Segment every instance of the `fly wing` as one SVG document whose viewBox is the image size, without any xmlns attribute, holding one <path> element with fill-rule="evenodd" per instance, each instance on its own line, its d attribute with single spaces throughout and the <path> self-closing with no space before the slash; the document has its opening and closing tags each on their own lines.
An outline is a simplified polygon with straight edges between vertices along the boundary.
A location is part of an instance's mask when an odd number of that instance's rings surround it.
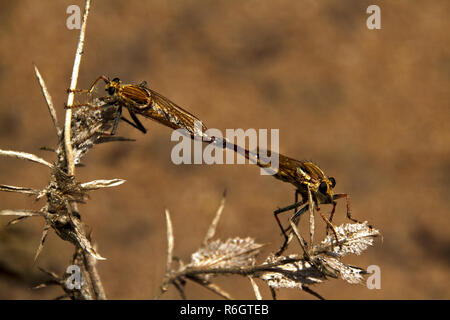
<svg viewBox="0 0 450 320">
<path fill-rule="evenodd" d="M 298 182 L 299 178 L 297 171 L 298 168 L 302 169 L 303 168 L 303 164 L 302 162 L 292 158 L 290 158 L 281 154 L 279 154 L 279 171 L 277 175 L 275 177 L 281 180 L 295 184 Z"/>
<path fill-rule="evenodd" d="M 294 184 L 300 190 L 305 182 L 315 183 L 324 179 L 325 175 L 321 169 L 318 166 L 311 162 L 300 161 L 281 154 L 277 154 L 269 150 L 258 150 L 259 158 L 257 165 L 264 168 L 271 167 L 270 163 L 266 164 L 269 161 L 263 161 L 265 157 L 269 157 L 265 160 L 269 160 L 278 155 L 278 170 L 272 170 L 275 172 L 274 177 L 280 180 Z"/>
<path fill-rule="evenodd" d="M 328 179 L 324 172 L 315 164 L 311 162 L 304 162 L 303 164 L 305 168 L 304 170 L 309 174 L 312 180 L 321 181 Z"/>
<path fill-rule="evenodd" d="M 274 177 L 283 181 L 293 183 L 298 180 L 296 172 L 297 168 L 302 167 L 302 162 L 272 151 L 263 149 L 258 149 L 257 152 L 258 156 L 258 160 L 257 165 L 262 168 L 267 168 L 267 171 L 272 173 Z M 274 164 L 270 162 L 276 157 L 278 157 L 278 168 L 274 167 Z M 254 154 L 256 152 L 251 152 Z"/>
<path fill-rule="evenodd" d="M 147 109 L 143 114 L 161 123 L 174 129 L 185 129 L 193 136 L 203 136 L 207 128 L 202 122 L 201 129 L 199 123 L 202 121 L 189 112 L 180 107 L 165 97 L 153 90 L 146 88 L 149 92 L 151 96 L 151 108 Z"/>
<path fill-rule="evenodd" d="M 144 90 L 140 87 L 135 85 L 122 85 L 120 89 L 120 95 L 127 99 L 128 101 L 132 101 L 138 105 L 145 105 L 149 103 L 150 99 L 150 97 L 146 90 Z"/>
</svg>

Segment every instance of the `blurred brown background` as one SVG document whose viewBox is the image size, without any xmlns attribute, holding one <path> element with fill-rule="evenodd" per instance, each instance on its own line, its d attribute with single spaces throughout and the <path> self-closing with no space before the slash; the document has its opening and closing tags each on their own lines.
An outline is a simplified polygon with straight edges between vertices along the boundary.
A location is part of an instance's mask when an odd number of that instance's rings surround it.
<svg viewBox="0 0 450 320">
<path fill-rule="evenodd" d="M 449 278 L 450 252 L 448 191 L 450 186 L 449 111 L 450 47 L 448 39 L 450 3 L 446 1 L 169 1 L 98 1 L 93 1 L 78 86 L 86 89 L 98 75 L 119 76 L 124 82 L 135 83 L 146 80 L 149 86 L 194 113 L 211 128 L 280 128 L 280 153 L 302 160 L 313 160 L 338 181 L 336 191 L 351 194 L 353 216 L 370 221 L 384 236 L 362 256 L 345 258 L 346 262 L 365 267 L 375 264 L 381 267 L 381 291 L 334 280 L 313 288 L 328 299 L 450 299 Z M 261 243 L 270 243 L 262 255 L 278 248 L 282 240 L 272 211 L 293 201 L 294 186 L 259 174 L 259 169 L 249 165 L 173 165 L 170 159 L 170 130 L 152 121 L 142 119 L 149 132 L 144 135 L 124 123 L 119 126 L 119 135 L 138 139 L 134 142 L 99 145 L 83 159 L 86 166 L 76 170 L 78 180 L 122 178 L 128 181 L 121 187 L 91 192 L 91 200 L 80 208 L 83 218 L 97 243 L 99 252 L 108 260 L 99 263 L 99 271 L 109 299 L 151 299 L 161 282 L 165 267 L 166 240 L 164 210 L 168 207 L 172 216 L 175 235 L 175 253 L 186 262 L 197 249 L 218 206 L 224 189 L 228 191 L 226 206 L 216 237 L 222 238 L 251 236 Z M 46 81 L 62 121 L 79 31 L 66 29 L 67 7 L 76 3 L 83 11 L 84 1 L 30 1 L 0 1 L 0 148 L 35 153 L 53 162 L 54 156 L 38 148 L 56 144 L 54 129 L 33 70 L 32 62 L 36 63 Z M 0 218 L 0 299 L 51 299 L 62 293 L 59 287 L 33 291 L 29 288 L 45 280 L 37 265 L 61 274 L 70 262 L 74 248 L 51 233 L 35 267 L 32 262 L 44 222 L 40 219 L 29 219 L 18 225 L 6 227 L 8 219 Z M 1 158 L 0 163 L 0 184 L 42 188 L 48 183 L 48 169 L 23 161 Z M 216 282 L 237 298 L 254 298 L 248 279 L 220 277 Z M 43 204 L 21 195 L 0 193 L 0 208 L 38 208 Z M 366 9 L 371 3 L 381 6 L 382 30 L 368 30 Z M 217 297 L 195 284 L 188 283 L 187 298 L 205 299 Z M 284 289 L 278 294 L 281 299 L 311 299 L 310 295 L 300 291 Z M 345 222 L 345 206 L 343 200 L 338 206 L 335 223 Z M 176 290 L 172 287 L 164 299 L 179 299 Z M 270 298 L 269 290 L 258 280 L 264 298 Z M 326 226 L 317 219 L 321 234 Z M 294 241 L 289 252 L 299 251 Z"/>
</svg>

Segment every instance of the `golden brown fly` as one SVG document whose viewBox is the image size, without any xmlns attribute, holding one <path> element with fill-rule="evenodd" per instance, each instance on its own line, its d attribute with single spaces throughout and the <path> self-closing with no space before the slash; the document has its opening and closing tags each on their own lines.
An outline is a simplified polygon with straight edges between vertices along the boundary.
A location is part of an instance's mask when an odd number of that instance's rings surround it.
<svg viewBox="0 0 450 320">
<path fill-rule="evenodd" d="M 111 106 L 117 106 L 117 110 L 112 130 L 110 134 L 115 134 L 120 119 L 122 119 L 142 132 L 146 133 L 146 129 L 137 117 L 139 115 L 149 118 L 173 129 L 186 129 L 192 138 L 199 137 L 205 137 L 204 132 L 208 129 L 197 117 L 174 103 L 162 95 L 148 88 L 145 81 L 139 84 L 123 84 L 119 78 L 115 78 L 110 80 L 105 76 L 99 76 L 88 90 L 83 90 L 77 89 L 71 91 L 74 92 L 92 94 L 98 81 L 102 80 L 106 83 L 105 90 L 109 95 L 99 98 L 104 104 L 100 106 L 95 106 L 90 103 L 75 104 L 67 107 L 70 108 L 85 106 L 96 109 Z M 122 111 L 123 107 L 127 109 L 131 117 L 132 121 L 122 117 Z"/>
<path fill-rule="evenodd" d="M 319 166 L 309 161 L 301 161 L 279 154 L 274 154 L 270 151 L 265 151 L 265 156 L 261 156 L 261 151 L 257 154 L 249 151 L 234 144 L 228 143 L 227 147 L 231 147 L 234 151 L 244 155 L 248 159 L 257 165 L 262 168 L 268 169 L 276 179 L 293 184 L 296 188 L 295 193 L 295 200 L 294 204 L 275 210 L 274 215 L 284 237 L 284 241 L 280 249 L 277 254 L 281 254 L 286 248 L 289 240 L 287 233 L 291 227 L 284 229 L 278 216 L 279 214 L 290 210 L 294 210 L 294 214 L 290 219 L 296 225 L 301 215 L 308 210 L 312 211 L 315 208 L 327 225 L 327 230 L 331 229 L 338 245 L 339 243 L 336 232 L 331 222 L 335 211 L 338 199 L 345 198 L 347 209 L 347 218 L 354 222 L 359 222 L 351 216 L 350 207 L 350 200 L 348 194 L 340 193 L 334 193 L 334 188 L 336 184 L 335 178 L 327 176 Z M 320 209 L 320 204 L 333 204 L 329 219 L 324 215 Z M 271 169 L 267 159 L 275 157 L 273 156 L 278 156 L 278 169 Z M 299 238 L 300 244 L 305 251 L 306 244 L 299 234 L 294 230 Z M 299 202 L 299 195 L 302 197 Z M 268 158 L 264 159 L 266 155 Z"/>
</svg>

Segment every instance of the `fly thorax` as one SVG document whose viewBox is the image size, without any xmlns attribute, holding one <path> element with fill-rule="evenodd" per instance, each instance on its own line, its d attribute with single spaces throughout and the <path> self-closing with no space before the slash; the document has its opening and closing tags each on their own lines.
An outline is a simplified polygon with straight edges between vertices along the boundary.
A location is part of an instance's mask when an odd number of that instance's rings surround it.
<svg viewBox="0 0 450 320">
<path fill-rule="evenodd" d="M 300 168 L 298 168 L 296 169 L 297 175 L 301 177 L 307 181 L 310 181 L 311 180 L 311 176 L 304 171 Z"/>
</svg>

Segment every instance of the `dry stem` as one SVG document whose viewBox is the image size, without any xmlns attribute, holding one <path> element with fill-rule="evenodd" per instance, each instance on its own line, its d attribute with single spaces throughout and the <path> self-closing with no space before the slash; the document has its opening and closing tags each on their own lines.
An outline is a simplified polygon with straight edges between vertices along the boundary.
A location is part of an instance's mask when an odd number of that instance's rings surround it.
<svg viewBox="0 0 450 320">
<path fill-rule="evenodd" d="M 73 90 L 76 89 L 81 59 L 83 52 L 87 22 L 90 6 L 91 0 L 86 0 L 85 8 L 82 25 L 80 32 L 79 39 L 75 56 L 71 79 L 70 90 L 71 90 L 68 95 L 67 106 L 72 106 L 74 99 L 74 94 Z M 65 141 L 65 146 L 68 170 L 68 175 L 74 175 L 75 167 L 71 141 L 71 131 L 72 111 L 71 107 L 66 110 L 65 125 L 64 133 Z"/>
</svg>

